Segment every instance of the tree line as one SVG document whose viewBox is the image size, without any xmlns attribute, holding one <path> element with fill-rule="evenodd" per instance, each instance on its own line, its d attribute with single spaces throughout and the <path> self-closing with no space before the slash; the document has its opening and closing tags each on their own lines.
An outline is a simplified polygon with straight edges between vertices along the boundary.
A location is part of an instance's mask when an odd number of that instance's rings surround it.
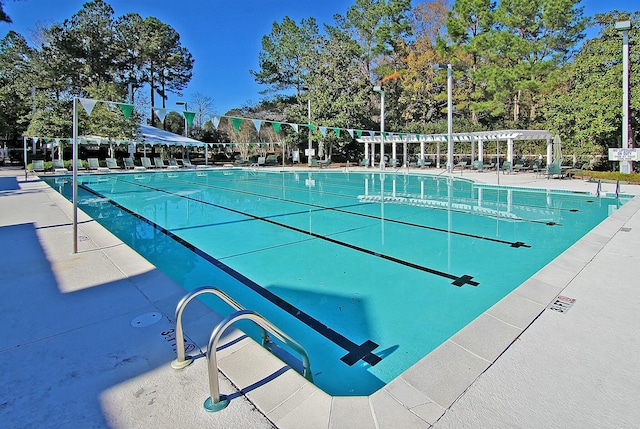
<svg viewBox="0 0 640 429">
<path fill-rule="evenodd" d="M 279 22 L 274 22 L 270 33 L 263 36 L 257 69 L 249 71 L 264 88 L 264 99 L 255 105 L 239 106 L 226 114 L 260 119 L 358 129 L 380 129 L 380 96 L 372 87 L 380 84 L 385 92 L 385 129 L 392 132 L 446 133 L 447 73 L 434 69 L 437 64 L 452 64 L 453 71 L 454 132 L 500 129 L 547 129 L 562 136 L 564 147 L 570 152 L 584 155 L 603 154 L 608 147 L 620 147 L 622 59 L 621 34 L 613 28 L 616 21 L 630 19 L 631 135 L 637 141 L 640 99 L 634 96 L 640 86 L 640 52 L 637 48 L 640 12 L 613 11 L 586 18 L 578 0 L 455 0 L 450 6 L 446 0 L 435 0 L 412 5 L 410 0 L 357 0 L 342 14 L 337 13 L 331 23 L 320 25 L 311 17 L 295 21 L 286 16 Z M 102 0 L 92 0 L 65 22 L 37 30 L 36 40 L 28 43 L 25 37 L 11 30 L 0 42 L 0 132 L 10 140 L 19 141 L 22 135 L 71 135 L 71 100 L 77 96 L 142 103 L 153 123 L 153 107 L 164 107 L 168 94 L 185 90 L 192 76 L 194 57 L 181 43 L 179 34 L 170 26 L 153 17 L 143 18 L 133 12 L 116 18 L 113 9 Z M 232 127 L 215 129 L 203 119 L 211 105 L 211 96 L 197 94 L 197 102 L 189 107 L 198 114 L 190 136 L 205 141 L 284 139 L 290 148 L 307 146 L 307 134 L 300 132 L 266 137 L 257 132 L 234 134 Z M 92 133 L 122 138 L 134 133 L 139 115 L 128 122 L 102 105 L 95 115 L 81 118 L 83 128 Z M 311 137 L 325 155 L 335 151 L 352 158 L 360 155 L 350 136 L 321 135 L 317 130 Z M 164 127 L 181 134 L 183 119 L 174 111 L 165 117 Z M 526 143 L 525 151 L 540 152 L 535 143 Z M 587 29 L 597 36 L 585 41 Z"/>
</svg>

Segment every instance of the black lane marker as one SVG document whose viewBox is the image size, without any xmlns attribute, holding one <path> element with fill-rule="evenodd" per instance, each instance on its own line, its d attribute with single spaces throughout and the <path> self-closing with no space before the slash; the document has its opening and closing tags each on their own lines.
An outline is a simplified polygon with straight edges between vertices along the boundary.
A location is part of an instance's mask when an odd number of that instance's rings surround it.
<svg viewBox="0 0 640 429">
<path fill-rule="evenodd" d="M 136 185 L 142 187 L 155 191 L 201 203 L 207 205 L 225 210 L 271 224 L 279 227 L 284 228 L 338 245 L 396 263 L 425 272 L 453 280 L 452 284 L 466 277 L 471 280 L 471 276 L 464 275 L 461 277 L 441 271 L 402 260 L 398 258 L 354 245 L 309 231 L 304 230 L 296 227 L 280 223 L 265 217 L 261 217 L 210 202 L 205 201 L 193 198 L 189 196 L 179 194 L 137 183 L 123 181 L 123 182 Z M 473 286 L 479 286 L 478 282 L 470 280 L 464 282 Z"/>
<path fill-rule="evenodd" d="M 341 360 L 348 365 L 351 366 L 361 359 L 373 366 L 380 362 L 382 358 L 372 353 L 379 345 L 369 339 L 360 346 L 298 308 L 259 285 L 252 280 L 205 252 L 163 227 L 148 219 L 134 212 L 105 196 L 83 185 L 78 185 L 83 189 L 99 197 L 104 198 L 112 205 L 126 212 L 151 226 L 196 254 L 231 276 L 255 292 L 302 322 L 323 336 L 348 352 Z"/>
<path fill-rule="evenodd" d="M 201 185 L 196 182 L 178 180 L 183 183 L 203 186 L 209 188 L 223 190 L 229 192 L 266 198 L 301 205 L 312 207 L 322 210 L 326 210 L 363 217 L 378 220 L 383 220 L 378 216 L 344 210 L 338 207 L 355 207 L 370 204 L 366 203 L 353 204 L 336 207 L 327 207 L 305 202 L 301 202 L 293 200 L 288 200 L 283 198 L 255 193 L 246 191 L 232 189 L 211 185 Z M 502 244 L 506 244 L 512 247 L 517 248 L 522 247 L 529 248 L 532 246 L 521 242 L 511 242 L 494 238 L 476 235 L 455 231 L 451 231 L 441 228 L 423 225 L 392 219 L 383 219 L 386 222 L 440 232 L 471 238 L 484 240 Z M 522 222 L 541 223 L 545 222 L 533 221 L 524 221 Z M 455 210 L 456 212 L 467 213 L 459 211 Z M 123 181 L 122 179 L 116 179 Z M 440 210 L 438 208 L 433 209 Z"/>
</svg>

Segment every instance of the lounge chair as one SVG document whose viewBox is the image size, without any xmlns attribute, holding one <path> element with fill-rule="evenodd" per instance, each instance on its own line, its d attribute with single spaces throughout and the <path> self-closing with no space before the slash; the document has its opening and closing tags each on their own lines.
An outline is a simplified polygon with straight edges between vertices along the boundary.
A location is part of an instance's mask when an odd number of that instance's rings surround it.
<svg viewBox="0 0 640 429">
<path fill-rule="evenodd" d="M 320 165 L 317 158 L 311 158 L 309 166 L 310 165 L 312 167 L 319 167 Z"/>
<path fill-rule="evenodd" d="M 123 161 L 125 169 L 135 169 L 136 166 L 135 165 L 133 157 L 129 157 L 127 158 L 123 158 Z"/>
<path fill-rule="evenodd" d="M 331 159 L 325 159 L 327 160 L 322 160 L 318 161 L 320 168 L 327 168 L 331 163 Z"/>
<path fill-rule="evenodd" d="M 187 158 L 183 158 L 182 161 L 183 167 L 186 168 L 196 168 L 197 166 L 191 163 L 191 161 Z"/>
<path fill-rule="evenodd" d="M 511 168 L 512 164 L 508 161 L 504 161 L 502 165 L 501 170 L 503 173 L 504 174 L 511 174 L 512 169 Z"/>
<path fill-rule="evenodd" d="M 42 160 L 33 160 L 32 162 L 32 166 L 30 171 L 35 173 L 39 173 L 39 172 L 43 173 L 45 172 L 44 161 Z"/>
<path fill-rule="evenodd" d="M 53 159 L 52 164 L 52 166 L 54 173 L 59 174 L 65 174 L 69 173 L 69 170 L 64 166 L 64 162 L 62 160 L 58 159 Z"/>
<path fill-rule="evenodd" d="M 154 164 L 156 168 L 167 168 L 167 166 L 164 162 L 161 157 L 154 157 Z"/>
<path fill-rule="evenodd" d="M 101 167 L 97 158 L 88 158 L 87 160 L 88 164 L 88 168 L 91 172 L 91 170 L 95 170 L 98 172 L 107 172 L 110 170 L 109 169 L 105 167 Z"/>
<path fill-rule="evenodd" d="M 116 159 L 114 158 L 106 158 L 105 163 L 106 161 L 106 165 L 109 170 L 120 170 L 120 166 L 118 164 Z"/>
<path fill-rule="evenodd" d="M 483 170 L 483 162 L 479 160 L 475 160 L 477 161 L 473 161 L 471 167 L 472 170 L 477 170 L 478 172 L 482 172 Z"/>
<path fill-rule="evenodd" d="M 483 162 L 483 169 L 489 170 L 493 170 L 495 167 L 495 162 L 490 162 L 492 163 L 484 164 Z"/>
<path fill-rule="evenodd" d="M 278 160 L 276 155 L 268 155 L 265 160 L 265 166 L 274 166 L 278 165 Z"/>
<path fill-rule="evenodd" d="M 560 163 L 560 161 L 555 161 L 548 165 L 547 174 L 547 179 L 550 179 L 552 175 L 553 176 L 557 176 L 561 179 L 563 178 L 563 174 L 562 169 Z"/>
<path fill-rule="evenodd" d="M 465 169 L 467 166 L 467 161 L 461 161 L 459 162 L 453 166 L 453 170 L 455 170 L 457 168 L 461 170 L 461 171 Z"/>
<path fill-rule="evenodd" d="M 369 165 L 369 159 L 365 158 L 360 161 L 359 166 L 368 167 Z"/>
<path fill-rule="evenodd" d="M 240 166 L 247 165 L 248 163 L 245 159 L 241 157 L 237 157 L 234 162 L 236 165 Z"/>
<path fill-rule="evenodd" d="M 521 171 L 521 170 L 525 170 L 524 164 L 522 163 L 518 163 L 514 165 L 512 170 L 517 173 Z"/>
<path fill-rule="evenodd" d="M 142 157 L 141 160 L 142 167 L 143 167 L 146 169 L 150 169 L 155 168 L 155 165 L 152 164 L 150 159 L 147 157 Z"/>
<path fill-rule="evenodd" d="M 180 166 L 175 158 L 169 158 L 168 161 L 168 168 L 171 169 L 179 169 L 180 167 Z"/>
</svg>

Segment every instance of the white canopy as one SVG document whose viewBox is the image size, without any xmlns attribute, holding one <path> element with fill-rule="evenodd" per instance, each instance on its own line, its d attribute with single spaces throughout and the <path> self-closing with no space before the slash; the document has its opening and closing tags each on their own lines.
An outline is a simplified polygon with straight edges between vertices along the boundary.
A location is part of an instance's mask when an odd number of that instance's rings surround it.
<svg viewBox="0 0 640 429">
<path fill-rule="evenodd" d="M 195 146 L 204 146 L 207 144 L 200 141 L 176 134 L 147 125 L 141 124 L 140 128 L 144 143 L 152 145 L 164 145 Z"/>
</svg>

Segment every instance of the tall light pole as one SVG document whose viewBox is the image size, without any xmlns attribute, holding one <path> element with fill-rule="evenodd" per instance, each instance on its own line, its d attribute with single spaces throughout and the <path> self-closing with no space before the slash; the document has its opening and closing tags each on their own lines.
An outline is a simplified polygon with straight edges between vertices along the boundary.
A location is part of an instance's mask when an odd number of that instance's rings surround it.
<svg viewBox="0 0 640 429">
<path fill-rule="evenodd" d="M 308 162 L 308 165 L 311 165 L 312 144 L 311 134 L 311 130 L 309 127 L 308 138 L 308 154 L 307 158 Z M 311 124 L 311 104 L 310 95 L 308 92 L 308 123 Z"/>
<path fill-rule="evenodd" d="M 384 131 L 385 101 L 385 95 L 384 91 L 381 86 L 378 85 L 373 88 L 375 92 L 379 92 L 381 95 L 381 138 L 380 161 L 380 169 L 383 170 L 385 169 L 384 152 L 384 145 L 385 139 L 384 135 L 385 131 Z"/>
<path fill-rule="evenodd" d="M 447 171 L 452 175 L 453 167 L 453 157 L 454 153 L 453 134 L 453 117 L 452 94 L 452 64 L 436 64 L 432 67 L 436 70 L 444 69 L 446 66 L 447 72 L 447 121 L 448 125 L 447 130 L 447 144 L 448 142 L 447 151 L 448 149 L 447 158 Z"/>
<path fill-rule="evenodd" d="M 623 64 L 622 91 L 623 91 L 622 104 L 622 148 L 625 149 L 629 148 L 629 31 L 631 28 L 631 23 L 630 19 L 625 21 L 620 21 L 615 23 L 615 29 L 622 32 Z M 622 161 L 621 159 L 619 170 L 622 173 L 631 173 L 632 169 L 633 161 Z"/>
<path fill-rule="evenodd" d="M 188 126 L 187 119 L 186 115 L 182 115 L 184 116 L 185 128 L 185 137 L 188 137 Z M 186 113 L 187 109 L 187 102 L 183 101 L 180 101 L 176 102 L 176 105 L 182 105 L 184 106 L 184 110 Z"/>
</svg>

